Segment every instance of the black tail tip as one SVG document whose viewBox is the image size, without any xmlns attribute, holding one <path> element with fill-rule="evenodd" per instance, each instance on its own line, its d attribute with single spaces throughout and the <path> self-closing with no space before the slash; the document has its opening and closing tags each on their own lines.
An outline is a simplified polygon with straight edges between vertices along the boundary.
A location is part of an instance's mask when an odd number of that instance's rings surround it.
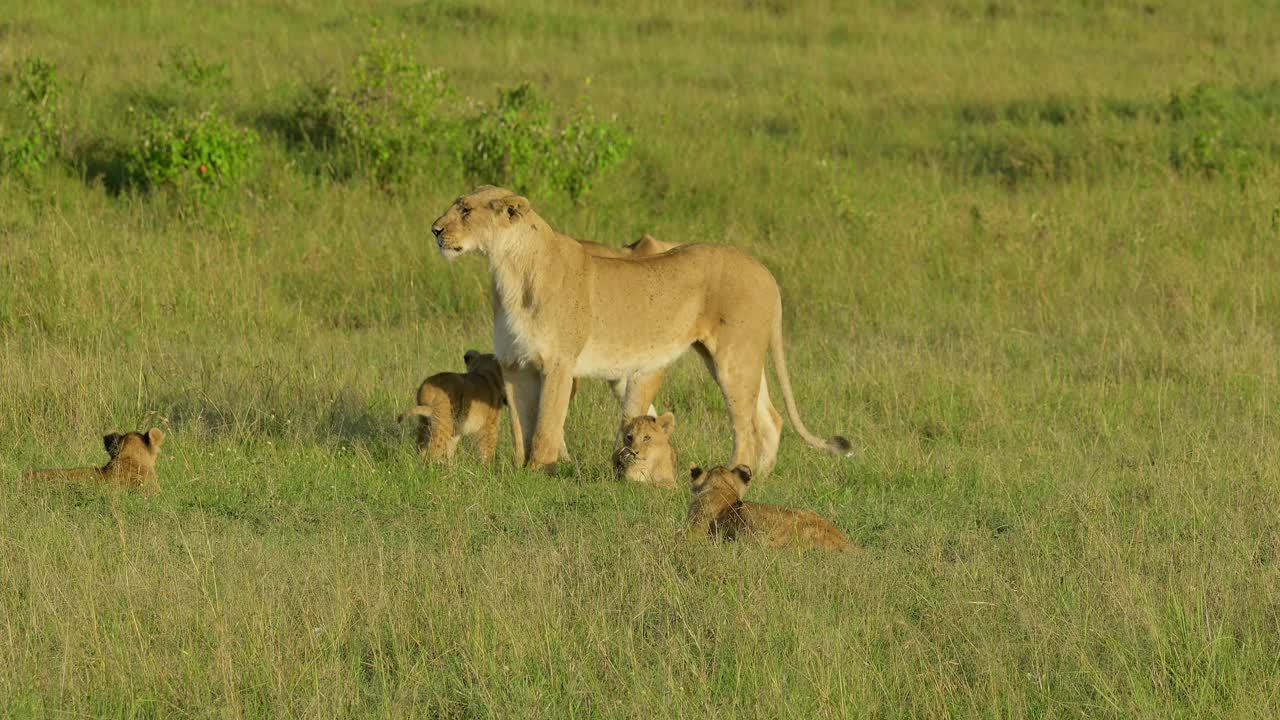
<svg viewBox="0 0 1280 720">
<path fill-rule="evenodd" d="M 842 436 L 837 435 L 830 438 L 828 444 L 832 451 L 841 454 L 848 455 L 852 455 L 852 444 L 848 439 Z"/>
</svg>

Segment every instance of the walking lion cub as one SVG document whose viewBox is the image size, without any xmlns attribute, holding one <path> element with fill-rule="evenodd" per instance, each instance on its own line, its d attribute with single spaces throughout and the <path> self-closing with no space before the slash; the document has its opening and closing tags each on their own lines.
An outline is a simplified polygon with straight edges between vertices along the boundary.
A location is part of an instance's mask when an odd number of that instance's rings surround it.
<svg viewBox="0 0 1280 720">
<path fill-rule="evenodd" d="M 26 475 L 27 480 L 78 480 L 98 482 L 127 489 L 139 489 L 150 496 L 159 492 L 159 486 L 156 465 L 160 447 L 166 435 L 160 428 L 153 428 L 145 432 L 112 433 L 103 437 L 104 448 L 111 457 L 103 467 L 31 470 Z"/>
<path fill-rule="evenodd" d="M 751 471 L 746 465 L 738 465 L 731 470 L 718 466 L 706 471 L 696 466 L 691 469 L 692 497 L 687 518 L 687 530 L 691 537 L 720 539 L 728 541 L 743 540 L 771 546 L 807 549 L 856 550 L 856 546 L 830 522 L 812 511 L 790 509 L 742 500 L 751 480 Z"/>
<path fill-rule="evenodd" d="M 494 355 L 469 350 L 463 355 L 467 373 L 441 372 L 428 377 L 417 390 L 417 404 L 398 417 L 400 423 L 413 416 L 420 418 L 417 441 L 420 453 L 427 460 L 452 460 L 459 440 L 463 435 L 478 435 L 478 455 L 485 462 L 493 462 L 497 444 L 497 436 L 502 410 L 505 403 L 501 368 Z"/>
</svg>

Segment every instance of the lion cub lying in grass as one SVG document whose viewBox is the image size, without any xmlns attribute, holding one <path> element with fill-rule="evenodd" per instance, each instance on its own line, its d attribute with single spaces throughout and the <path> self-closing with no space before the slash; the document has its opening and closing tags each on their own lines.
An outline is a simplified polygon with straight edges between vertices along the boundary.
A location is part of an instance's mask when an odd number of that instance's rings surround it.
<svg viewBox="0 0 1280 720">
<path fill-rule="evenodd" d="M 27 480 L 83 480 L 103 483 L 127 489 L 140 489 L 147 494 L 156 494 L 159 490 L 159 486 L 156 465 L 160 447 L 166 434 L 158 428 L 153 428 L 144 433 L 134 432 L 109 434 L 103 437 L 104 446 L 110 457 L 105 466 L 65 469 L 31 470 L 26 475 Z"/>
<path fill-rule="evenodd" d="M 467 373 L 442 372 L 428 377 L 417 390 L 417 404 L 398 417 L 401 422 L 414 415 L 420 419 L 417 440 L 420 453 L 427 460 L 452 460 L 459 440 L 464 435 L 478 435 L 478 455 L 484 462 L 493 462 L 497 444 L 497 435 L 502 409 L 505 403 L 501 367 L 494 355 L 468 350 L 464 355 Z"/>
<path fill-rule="evenodd" d="M 841 550 L 856 550 L 856 546 L 830 522 L 811 511 L 790 509 L 742 500 L 751 480 L 751 470 L 743 464 L 729 470 L 720 465 L 707 471 L 695 466 L 691 470 L 693 495 L 687 519 L 687 530 L 691 537 L 750 541 L 774 547 L 809 548 Z"/>
<path fill-rule="evenodd" d="M 613 466 L 619 477 L 631 481 L 651 484 L 666 488 L 676 488 L 675 473 L 676 453 L 669 440 L 675 426 L 674 413 L 668 412 L 659 417 L 642 416 L 631 419 L 622 426 L 623 445 L 613 454 Z"/>
</svg>

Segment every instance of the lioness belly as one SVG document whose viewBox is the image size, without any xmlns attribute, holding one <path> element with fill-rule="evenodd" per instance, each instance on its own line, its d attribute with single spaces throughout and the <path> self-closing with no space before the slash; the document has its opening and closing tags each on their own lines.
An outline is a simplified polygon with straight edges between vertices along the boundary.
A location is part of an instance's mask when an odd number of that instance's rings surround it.
<svg viewBox="0 0 1280 720">
<path fill-rule="evenodd" d="M 645 342 L 639 348 L 589 341 L 577 360 L 574 370 L 574 377 L 590 377 L 606 379 L 620 379 L 627 378 L 636 373 L 646 374 L 668 366 L 689 348 L 693 341 L 681 340 L 658 344 Z"/>
</svg>

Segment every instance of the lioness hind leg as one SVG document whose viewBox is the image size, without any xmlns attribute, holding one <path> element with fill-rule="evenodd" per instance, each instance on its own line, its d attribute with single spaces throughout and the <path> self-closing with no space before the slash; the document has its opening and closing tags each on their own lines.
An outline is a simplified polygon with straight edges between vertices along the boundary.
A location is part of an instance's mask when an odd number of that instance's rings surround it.
<svg viewBox="0 0 1280 720">
<path fill-rule="evenodd" d="M 772 404 L 769 394 L 767 379 L 763 372 L 760 378 L 760 385 L 755 414 L 755 432 L 757 440 L 758 465 L 751 465 L 760 477 L 768 475 L 776 463 L 782 426 L 782 417 Z"/>
<path fill-rule="evenodd" d="M 734 449 L 731 466 L 744 465 L 754 468 L 759 459 L 759 444 L 757 434 L 756 416 L 759 399 L 761 373 L 763 369 L 763 357 L 753 360 L 749 357 L 729 362 L 730 352 L 715 352 L 713 356 L 716 377 L 726 401 L 733 431 Z"/>
</svg>

